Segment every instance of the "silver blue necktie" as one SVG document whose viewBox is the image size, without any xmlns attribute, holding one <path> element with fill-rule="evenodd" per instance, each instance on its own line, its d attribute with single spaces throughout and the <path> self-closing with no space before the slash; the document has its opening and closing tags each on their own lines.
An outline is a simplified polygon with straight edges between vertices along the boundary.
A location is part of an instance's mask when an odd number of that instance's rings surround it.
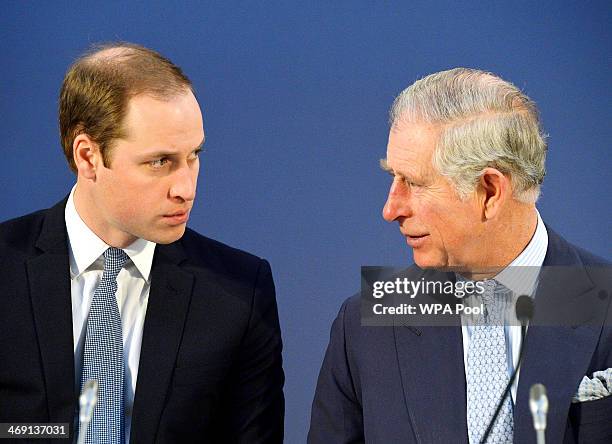
<svg viewBox="0 0 612 444">
<path fill-rule="evenodd" d="M 484 281 L 485 291 L 481 296 L 485 307 L 485 311 L 474 327 L 469 343 L 466 375 L 467 383 L 467 416 L 469 440 L 471 444 L 476 444 L 480 442 L 488 425 L 492 418 L 498 402 L 509 380 L 505 336 L 504 332 L 503 301 L 505 287 L 494 280 Z M 505 400 L 499 415 L 486 442 L 504 444 L 513 442 L 513 409 L 511 400 L 509 396 Z"/>
<path fill-rule="evenodd" d="M 97 380 L 99 385 L 98 399 L 89 428 L 87 432 L 86 443 L 122 444 L 124 440 L 124 414 L 123 395 L 124 373 L 122 333 L 121 319 L 116 299 L 117 283 L 117 276 L 129 258 L 124 251 L 110 246 L 104 253 L 104 268 L 102 278 L 94 293 L 87 323 L 81 379 L 81 387 L 90 379 Z"/>
</svg>

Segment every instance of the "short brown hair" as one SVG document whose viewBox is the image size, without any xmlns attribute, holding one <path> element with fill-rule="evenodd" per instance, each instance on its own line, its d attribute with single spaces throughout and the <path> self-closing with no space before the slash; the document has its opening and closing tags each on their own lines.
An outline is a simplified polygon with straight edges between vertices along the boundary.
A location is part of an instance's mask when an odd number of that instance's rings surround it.
<svg viewBox="0 0 612 444">
<path fill-rule="evenodd" d="M 76 60 L 68 70 L 64 78 L 59 99 L 59 124 L 62 147 L 71 169 L 77 171 L 73 155 L 73 140 L 80 134 L 85 133 L 99 145 L 104 164 L 108 168 L 110 161 L 110 151 L 114 140 L 125 136 L 123 125 L 129 99 L 140 94 L 146 94 L 161 100 L 167 99 L 183 93 L 187 90 L 194 91 L 191 82 L 179 67 L 155 51 L 136 44 L 122 42 L 97 45 Z"/>
</svg>

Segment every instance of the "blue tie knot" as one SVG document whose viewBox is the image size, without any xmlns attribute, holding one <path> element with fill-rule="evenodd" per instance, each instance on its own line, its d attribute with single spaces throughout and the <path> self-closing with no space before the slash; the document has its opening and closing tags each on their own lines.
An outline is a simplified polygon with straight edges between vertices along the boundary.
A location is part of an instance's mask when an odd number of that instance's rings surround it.
<svg viewBox="0 0 612 444">
<path fill-rule="evenodd" d="M 484 285 L 484 291 L 481 296 L 485 306 L 489 306 L 494 301 L 495 297 L 495 290 L 498 282 L 492 279 L 483 281 Z"/>
<path fill-rule="evenodd" d="M 119 273 L 129 258 L 127 254 L 121 249 L 113 247 L 109 247 L 103 254 L 104 258 L 104 273 L 107 273 L 115 278 Z"/>
<path fill-rule="evenodd" d="M 484 305 L 485 311 L 483 318 L 485 325 L 500 325 L 503 321 L 503 312 L 505 303 L 506 291 L 507 289 L 500 283 L 493 279 L 484 281 L 484 291 L 481 295 L 482 301 Z"/>
</svg>

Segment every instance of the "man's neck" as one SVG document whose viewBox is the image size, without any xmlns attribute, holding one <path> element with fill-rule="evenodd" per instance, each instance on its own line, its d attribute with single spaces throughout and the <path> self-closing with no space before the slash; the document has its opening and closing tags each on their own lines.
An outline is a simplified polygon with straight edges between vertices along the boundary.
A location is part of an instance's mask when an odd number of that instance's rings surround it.
<svg viewBox="0 0 612 444">
<path fill-rule="evenodd" d="M 519 256 L 529 244 L 536 231 L 538 222 L 537 212 L 534 205 L 528 205 L 522 204 L 508 212 L 508 216 L 504 222 L 499 224 L 493 229 L 490 237 L 484 242 L 483 249 L 490 252 L 488 256 L 484 257 L 480 263 L 467 267 L 465 271 L 460 271 L 461 275 L 471 280 L 481 280 L 493 278 Z"/>
<path fill-rule="evenodd" d="M 79 216 L 92 232 L 108 245 L 114 247 L 122 249 L 133 243 L 138 238 L 110 227 L 98 213 L 100 209 L 96 208 L 95 200 L 89 196 L 85 186 L 77 182 L 73 197 L 75 208 Z"/>
</svg>

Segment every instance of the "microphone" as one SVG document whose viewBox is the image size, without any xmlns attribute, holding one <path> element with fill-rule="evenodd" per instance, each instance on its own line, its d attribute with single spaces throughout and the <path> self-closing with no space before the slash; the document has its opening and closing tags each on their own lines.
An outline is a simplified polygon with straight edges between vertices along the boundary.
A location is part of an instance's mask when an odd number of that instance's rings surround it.
<svg viewBox="0 0 612 444">
<path fill-rule="evenodd" d="M 84 444 L 87 433 L 87 430 L 92 418 L 94 409 L 98 398 L 98 382 L 95 380 L 88 380 L 84 385 L 79 400 L 79 432 L 77 444 Z"/>
<path fill-rule="evenodd" d="M 537 444 L 545 444 L 546 417 L 549 405 L 545 385 L 538 383 L 531 386 L 530 390 L 529 405 L 533 418 L 534 429 L 536 430 Z"/>
<path fill-rule="evenodd" d="M 481 440 L 481 444 L 485 444 L 496 420 L 515 380 L 523 360 L 526 340 L 526 330 L 528 322 L 533 318 L 534 310 L 534 306 L 532 298 L 526 295 L 522 295 L 517 298 L 515 306 L 516 317 L 521 323 L 521 331 L 522 337 L 518 361 L 517 365 L 512 374 L 498 403 L 494 414 Z"/>
<path fill-rule="evenodd" d="M 517 300 L 515 309 L 517 318 L 521 323 L 522 337 L 522 341 L 525 337 L 527 324 L 529 320 L 533 319 L 534 309 L 533 299 L 525 295 L 521 295 Z"/>
</svg>

